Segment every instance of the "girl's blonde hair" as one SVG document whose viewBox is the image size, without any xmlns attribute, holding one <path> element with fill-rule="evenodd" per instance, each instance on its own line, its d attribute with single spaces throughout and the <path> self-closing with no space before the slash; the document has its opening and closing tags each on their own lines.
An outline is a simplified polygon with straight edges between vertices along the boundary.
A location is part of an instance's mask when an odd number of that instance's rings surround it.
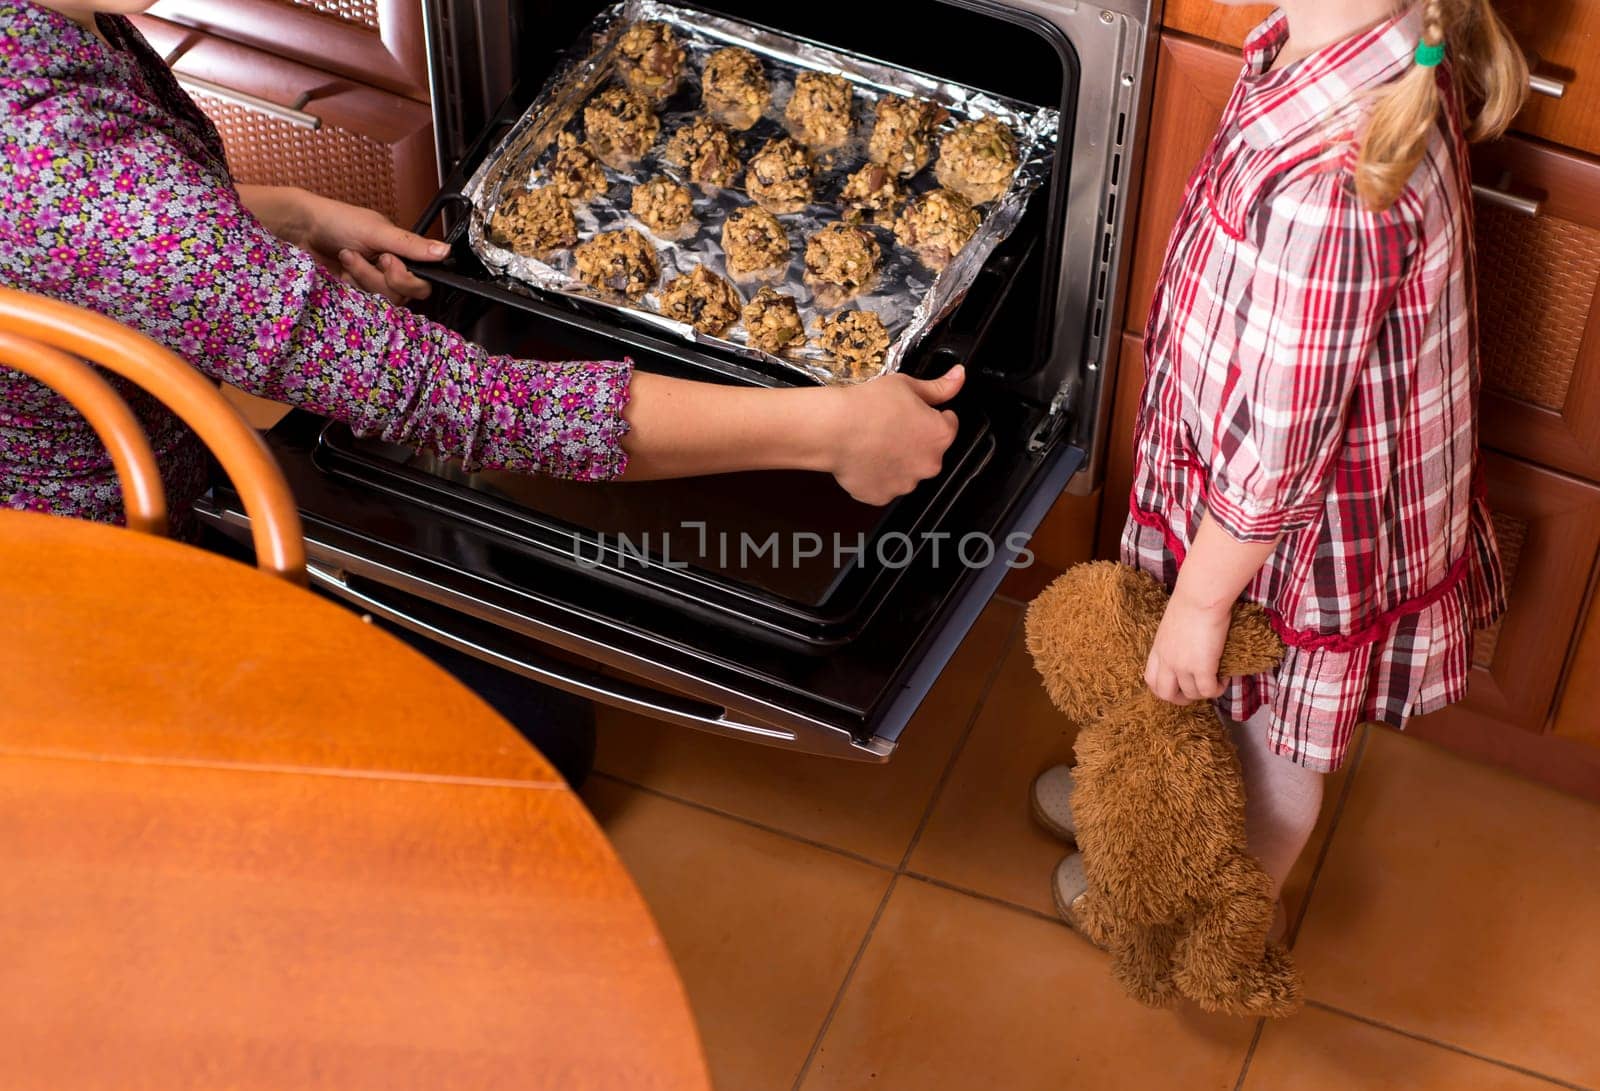
<svg viewBox="0 0 1600 1091">
<path fill-rule="evenodd" d="M 1422 44 L 1447 47 L 1450 70 L 1463 96 L 1481 104 L 1475 115 L 1469 118 L 1468 137 L 1473 141 L 1492 139 L 1504 132 L 1520 109 L 1528 88 L 1528 62 L 1488 0 L 1420 0 L 1423 26 Z M 1380 96 L 1363 138 L 1355 176 L 1358 194 L 1369 208 L 1377 212 L 1392 206 L 1422 159 L 1443 104 L 1436 68 L 1416 63 Z"/>
</svg>

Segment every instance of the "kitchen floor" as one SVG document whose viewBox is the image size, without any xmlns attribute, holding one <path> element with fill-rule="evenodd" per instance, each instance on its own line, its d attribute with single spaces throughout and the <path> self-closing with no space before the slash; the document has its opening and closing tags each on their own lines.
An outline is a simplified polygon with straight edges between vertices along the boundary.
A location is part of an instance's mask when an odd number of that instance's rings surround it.
<svg viewBox="0 0 1600 1091">
<path fill-rule="evenodd" d="M 1320 826 L 1287 892 L 1308 1004 L 1294 1019 L 1270 1022 L 1208 1016 L 1194 1009 L 1149 1010 L 1126 998 L 1110 979 L 1105 958 L 1054 919 L 1047 878 L 1064 849 L 1032 824 L 1026 794 L 1036 771 L 1071 756 L 1072 728 L 1047 705 L 1020 639 L 1021 604 L 996 599 L 951 663 L 890 764 L 878 768 L 802 757 L 603 712 L 598 772 L 583 792 L 652 906 L 688 988 L 720 1091 L 859 1089 L 1267 1089 L 1600 1087 L 1600 807 L 1461 759 L 1431 745 L 1374 727 L 1330 786 Z"/>
</svg>

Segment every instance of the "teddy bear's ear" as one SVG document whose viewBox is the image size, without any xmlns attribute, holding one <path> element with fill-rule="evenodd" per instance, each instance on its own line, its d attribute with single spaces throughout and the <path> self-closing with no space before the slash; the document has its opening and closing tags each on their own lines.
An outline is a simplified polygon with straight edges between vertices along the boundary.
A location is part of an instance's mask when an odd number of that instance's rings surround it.
<svg viewBox="0 0 1600 1091">
<path fill-rule="evenodd" d="M 1282 658 L 1283 646 L 1263 609 L 1258 604 L 1240 603 L 1233 608 L 1231 624 L 1219 665 L 1219 676 L 1224 678 L 1259 674 L 1272 669 Z"/>
</svg>

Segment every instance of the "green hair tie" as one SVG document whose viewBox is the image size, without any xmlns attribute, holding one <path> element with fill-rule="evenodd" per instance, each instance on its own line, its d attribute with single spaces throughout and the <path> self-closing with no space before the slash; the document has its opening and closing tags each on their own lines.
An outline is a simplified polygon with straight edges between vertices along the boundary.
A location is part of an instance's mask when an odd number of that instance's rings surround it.
<svg viewBox="0 0 1600 1091">
<path fill-rule="evenodd" d="M 1446 45 L 1442 42 L 1435 44 L 1429 44 L 1425 42 L 1419 42 L 1415 52 L 1415 61 L 1417 65 L 1424 67 L 1438 67 L 1446 57 Z"/>
</svg>

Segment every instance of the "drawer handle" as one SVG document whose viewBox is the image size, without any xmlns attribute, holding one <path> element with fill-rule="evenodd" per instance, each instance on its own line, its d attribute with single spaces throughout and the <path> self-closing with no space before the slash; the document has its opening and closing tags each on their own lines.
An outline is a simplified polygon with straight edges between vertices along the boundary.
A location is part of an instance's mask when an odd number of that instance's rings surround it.
<svg viewBox="0 0 1600 1091">
<path fill-rule="evenodd" d="M 1529 80 L 1529 88 L 1531 92 L 1555 99 L 1563 99 L 1568 86 L 1564 80 L 1552 76 L 1535 73 L 1530 73 Z"/>
<path fill-rule="evenodd" d="M 1542 212 L 1543 200 L 1516 194 L 1497 188 L 1482 184 L 1474 183 L 1472 189 L 1474 196 L 1485 203 L 1499 206 L 1529 217 L 1537 217 Z"/>
<path fill-rule="evenodd" d="M 319 130 L 323 122 L 319 117 L 294 107 L 287 106 L 198 77 L 174 72 L 174 76 L 179 84 L 190 91 L 197 91 L 226 101 L 257 113 L 312 131 Z"/>
</svg>

